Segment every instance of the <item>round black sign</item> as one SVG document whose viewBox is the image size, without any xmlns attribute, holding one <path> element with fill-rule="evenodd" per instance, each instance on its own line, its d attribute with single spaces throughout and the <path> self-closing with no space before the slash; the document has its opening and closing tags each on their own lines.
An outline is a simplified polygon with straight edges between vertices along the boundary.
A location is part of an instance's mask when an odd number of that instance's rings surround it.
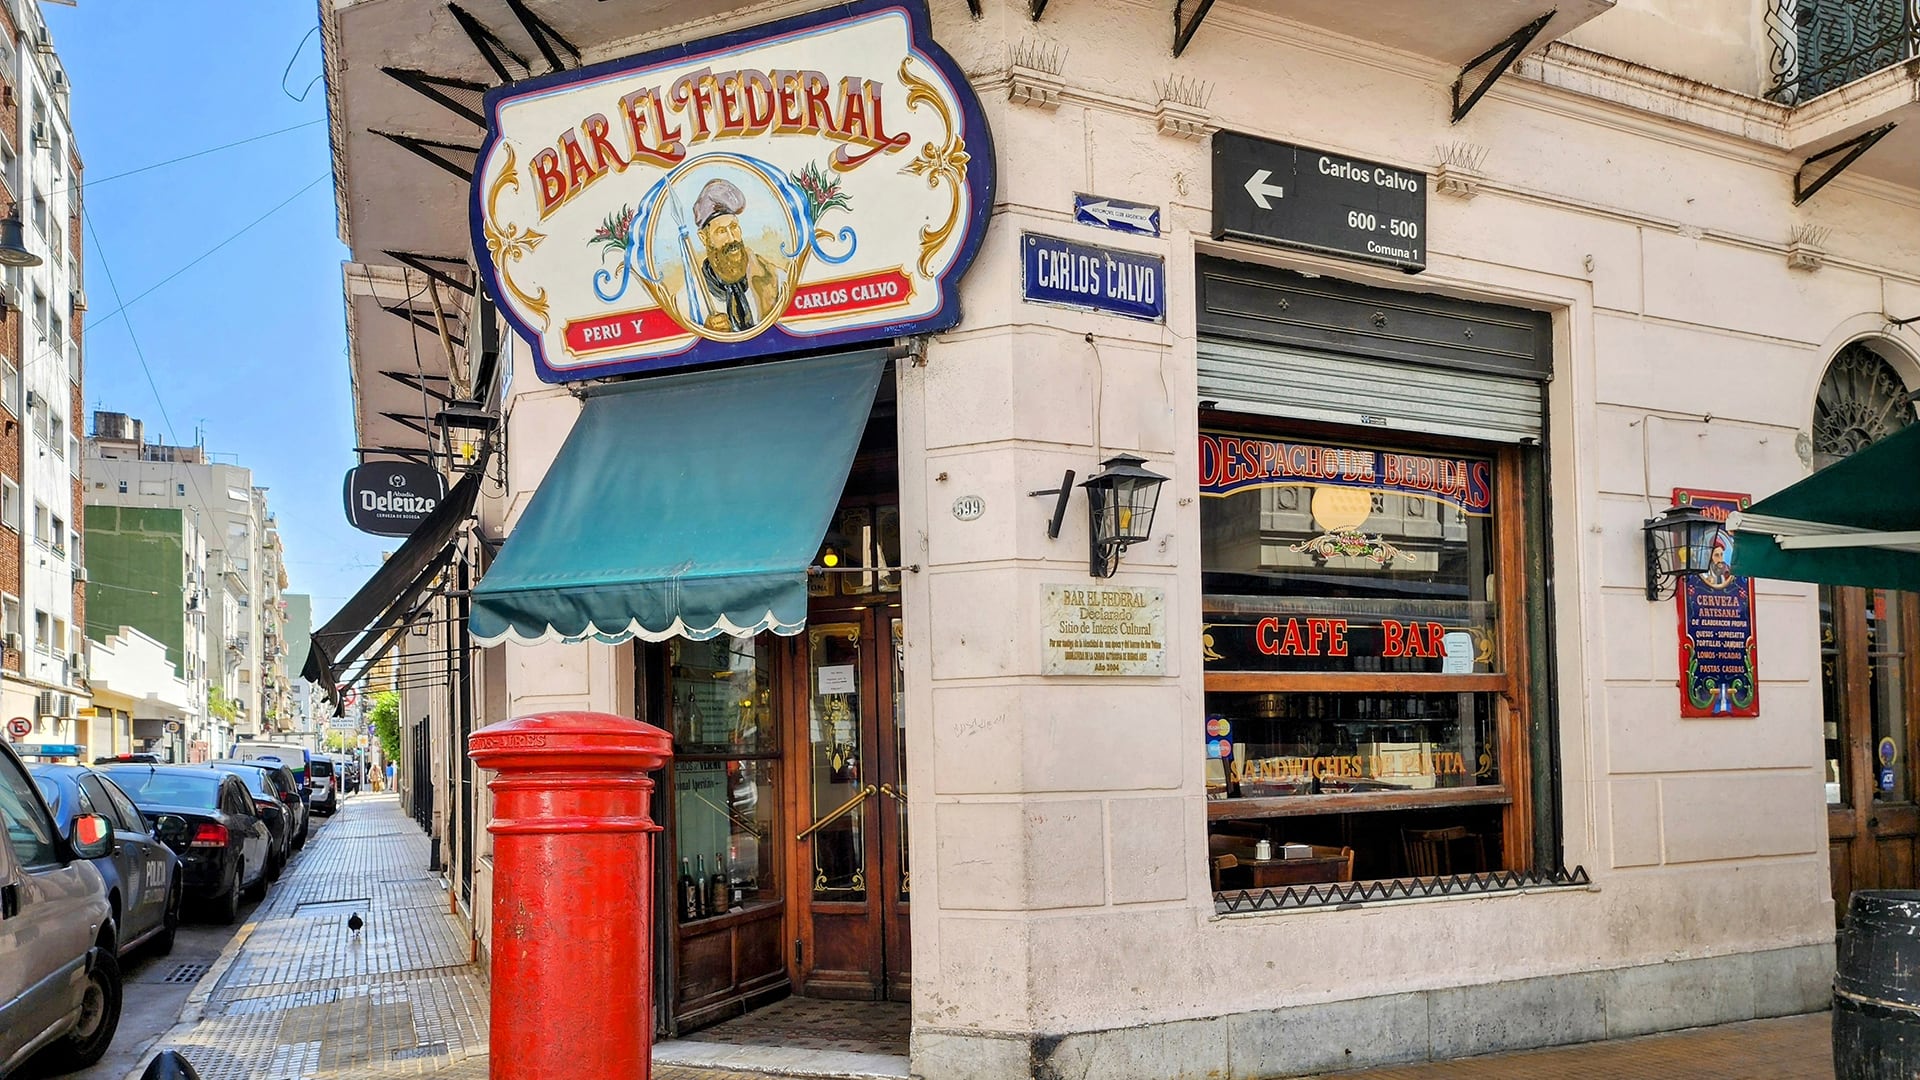
<svg viewBox="0 0 1920 1080">
<path fill-rule="evenodd" d="M 346 515 L 352 526 L 367 533 L 384 536 L 406 536 L 437 507 L 445 495 L 445 483 L 438 471 L 430 466 L 411 462 L 372 462 L 350 469 L 343 484 Z"/>
</svg>

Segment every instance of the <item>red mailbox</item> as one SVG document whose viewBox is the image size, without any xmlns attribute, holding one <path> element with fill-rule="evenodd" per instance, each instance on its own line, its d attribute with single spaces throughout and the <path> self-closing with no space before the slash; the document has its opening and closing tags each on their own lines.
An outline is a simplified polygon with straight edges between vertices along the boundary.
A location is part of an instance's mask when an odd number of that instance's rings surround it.
<svg viewBox="0 0 1920 1080">
<path fill-rule="evenodd" d="M 652 774 L 672 757 L 669 733 L 633 719 L 599 713 L 567 712 L 532 715 L 492 725 L 470 735 L 469 754 L 476 766 L 497 772 L 489 787 L 495 795 L 492 915 L 490 1076 L 494 1080 L 543 1080 L 572 1076 L 641 1080 L 651 1077 L 652 1013 L 653 867 Z"/>
</svg>

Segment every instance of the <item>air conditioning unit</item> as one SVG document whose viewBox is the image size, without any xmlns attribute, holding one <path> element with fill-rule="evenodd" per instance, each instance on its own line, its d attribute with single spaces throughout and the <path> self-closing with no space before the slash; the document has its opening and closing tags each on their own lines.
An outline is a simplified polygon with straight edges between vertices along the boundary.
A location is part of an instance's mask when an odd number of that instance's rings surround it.
<svg viewBox="0 0 1920 1080">
<path fill-rule="evenodd" d="M 52 691 L 40 691 L 37 697 L 38 716 L 45 718 L 65 718 L 70 708 L 70 696 Z"/>
<path fill-rule="evenodd" d="M 70 299 L 71 310 L 78 312 L 86 310 L 88 306 L 86 294 L 82 288 L 76 287 L 71 290 Z"/>
<path fill-rule="evenodd" d="M 89 579 L 88 570 L 83 566 L 75 566 L 72 573 L 73 579 L 76 583 L 86 583 Z"/>
<path fill-rule="evenodd" d="M 10 280 L 0 280 L 0 298 L 4 298 L 8 308 L 18 310 L 20 306 L 20 287 L 18 283 Z"/>
<path fill-rule="evenodd" d="M 45 403 L 33 390 L 27 390 L 25 396 L 25 407 L 30 411 L 38 405 Z"/>
<path fill-rule="evenodd" d="M 51 53 L 55 51 L 53 41 L 49 30 L 45 26 L 37 27 L 34 34 L 34 42 L 36 50 L 43 53 Z"/>
<path fill-rule="evenodd" d="M 47 125 L 45 121 L 35 121 L 31 128 L 31 137 L 35 145 L 43 147 L 49 145 Z"/>
</svg>

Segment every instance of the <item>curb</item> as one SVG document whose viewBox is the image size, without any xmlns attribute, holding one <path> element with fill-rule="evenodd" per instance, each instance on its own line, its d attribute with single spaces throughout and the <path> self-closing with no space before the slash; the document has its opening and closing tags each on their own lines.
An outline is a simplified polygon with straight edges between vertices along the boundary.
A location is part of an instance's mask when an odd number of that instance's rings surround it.
<svg viewBox="0 0 1920 1080">
<path fill-rule="evenodd" d="M 205 1018 L 205 1004 L 220 981 L 230 969 L 253 934 L 259 927 L 272 903 L 271 896 L 257 903 L 250 918 L 236 930 L 207 971 L 196 983 L 189 995 L 176 1022 L 146 1043 L 137 1056 L 144 1060 L 126 1074 L 124 1080 L 140 1080 L 150 1062 L 150 1055 L 158 1048 L 177 1043 L 181 1037 L 190 1034 Z M 289 861 L 289 866 L 309 849 L 304 848 Z"/>
</svg>

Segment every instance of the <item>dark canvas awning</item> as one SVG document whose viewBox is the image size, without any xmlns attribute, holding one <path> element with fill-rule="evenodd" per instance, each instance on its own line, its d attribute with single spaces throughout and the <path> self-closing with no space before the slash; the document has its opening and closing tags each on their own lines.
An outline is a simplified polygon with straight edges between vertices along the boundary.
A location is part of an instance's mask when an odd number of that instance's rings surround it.
<svg viewBox="0 0 1920 1080">
<path fill-rule="evenodd" d="M 806 570 L 817 553 L 848 476 L 886 360 L 883 350 L 643 379 L 589 389 L 582 414 L 496 560 L 474 591 L 471 629 L 479 642 L 661 639 L 800 632 L 807 613 Z"/>
<path fill-rule="evenodd" d="M 485 446 L 465 475 L 421 524 L 324 626 L 313 632 L 303 676 L 334 698 L 338 687 L 350 683 L 356 663 L 361 671 L 381 658 L 410 623 L 423 616 L 429 588 L 456 556 L 458 533 L 472 515 L 492 447 Z"/>
<path fill-rule="evenodd" d="M 1741 575 L 1829 584 L 1920 591 L 1920 446 L 1920 424 L 1914 424 L 1891 435 L 1732 516 L 1727 526 L 1736 534 L 1732 566 Z"/>
</svg>

